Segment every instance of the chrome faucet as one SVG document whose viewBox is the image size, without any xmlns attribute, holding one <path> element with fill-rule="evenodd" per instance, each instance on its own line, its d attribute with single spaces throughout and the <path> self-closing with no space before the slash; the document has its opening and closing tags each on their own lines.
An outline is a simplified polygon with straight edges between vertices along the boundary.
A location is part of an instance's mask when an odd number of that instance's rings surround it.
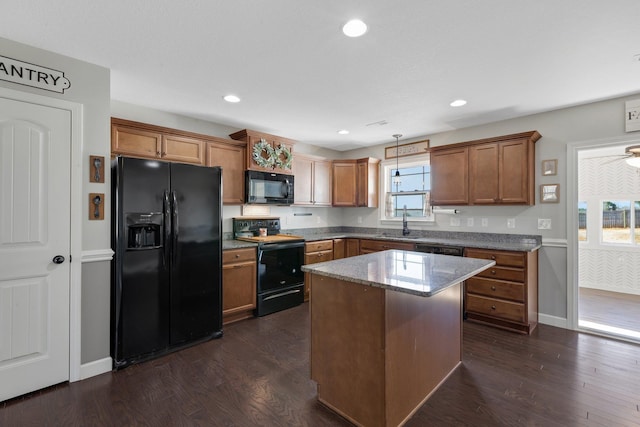
<svg viewBox="0 0 640 427">
<path fill-rule="evenodd" d="M 402 232 L 403 236 L 406 236 L 410 234 L 410 231 L 408 227 L 407 214 L 407 210 L 406 205 L 404 205 L 403 214 L 403 218 L 402 222 L 403 226 Z"/>
</svg>

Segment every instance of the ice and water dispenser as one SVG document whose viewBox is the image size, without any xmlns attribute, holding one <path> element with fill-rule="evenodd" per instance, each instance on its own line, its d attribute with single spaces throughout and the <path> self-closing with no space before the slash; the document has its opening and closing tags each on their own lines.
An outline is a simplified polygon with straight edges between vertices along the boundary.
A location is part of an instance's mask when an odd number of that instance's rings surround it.
<svg viewBox="0 0 640 427">
<path fill-rule="evenodd" d="M 163 215 L 160 213 L 126 213 L 127 241 L 127 248 L 132 249 L 156 248 L 163 246 Z"/>
</svg>

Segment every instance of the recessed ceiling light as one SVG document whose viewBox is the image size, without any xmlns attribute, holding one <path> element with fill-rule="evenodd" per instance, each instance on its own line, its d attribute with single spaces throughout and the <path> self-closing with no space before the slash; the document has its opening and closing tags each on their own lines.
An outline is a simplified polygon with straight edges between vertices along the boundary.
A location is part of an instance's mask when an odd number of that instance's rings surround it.
<svg viewBox="0 0 640 427">
<path fill-rule="evenodd" d="M 240 102 L 240 98 L 238 96 L 229 94 L 223 97 L 224 100 L 231 103 L 236 103 Z"/>
<path fill-rule="evenodd" d="M 362 21 L 358 19 L 354 19 L 349 21 L 344 25 L 342 29 L 344 34 L 349 37 L 357 37 L 361 36 L 366 33 L 367 29 L 367 25 Z"/>
<path fill-rule="evenodd" d="M 465 100 L 459 99 L 450 103 L 450 106 L 454 107 L 458 107 L 463 106 L 468 102 Z"/>
<path fill-rule="evenodd" d="M 349 131 L 345 129 L 343 129 L 336 132 L 341 135 L 345 135 L 349 134 Z"/>
</svg>

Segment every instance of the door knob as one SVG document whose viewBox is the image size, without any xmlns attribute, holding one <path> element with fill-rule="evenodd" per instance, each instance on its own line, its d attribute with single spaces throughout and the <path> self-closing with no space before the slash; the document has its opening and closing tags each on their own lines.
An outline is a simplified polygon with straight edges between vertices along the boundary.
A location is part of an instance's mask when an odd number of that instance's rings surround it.
<svg viewBox="0 0 640 427">
<path fill-rule="evenodd" d="M 57 255 L 53 257 L 52 262 L 56 264 L 61 264 L 65 261 L 65 257 L 61 255 Z"/>
</svg>

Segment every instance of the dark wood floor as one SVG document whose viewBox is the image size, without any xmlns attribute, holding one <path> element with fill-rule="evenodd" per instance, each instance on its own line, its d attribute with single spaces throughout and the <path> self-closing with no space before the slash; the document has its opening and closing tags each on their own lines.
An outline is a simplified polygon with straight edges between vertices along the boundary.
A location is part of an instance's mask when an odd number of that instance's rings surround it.
<svg viewBox="0 0 640 427">
<path fill-rule="evenodd" d="M 640 340 L 640 296 L 587 288 L 581 287 L 579 290 L 579 320 L 591 322 L 597 325 L 604 325 L 620 329 L 619 334 L 632 339 Z"/>
<path fill-rule="evenodd" d="M 317 403 L 315 385 L 309 378 L 309 325 L 308 304 L 258 319 L 252 319 L 226 327 L 224 337 L 148 362 L 74 383 L 60 385 L 26 397 L 0 403 L 0 426 L 348 426 L 347 422 Z M 463 363 L 431 398 L 425 403 L 406 425 L 414 427 L 421 426 L 640 426 L 640 346 L 539 324 L 530 337 L 465 322 Z"/>
</svg>

